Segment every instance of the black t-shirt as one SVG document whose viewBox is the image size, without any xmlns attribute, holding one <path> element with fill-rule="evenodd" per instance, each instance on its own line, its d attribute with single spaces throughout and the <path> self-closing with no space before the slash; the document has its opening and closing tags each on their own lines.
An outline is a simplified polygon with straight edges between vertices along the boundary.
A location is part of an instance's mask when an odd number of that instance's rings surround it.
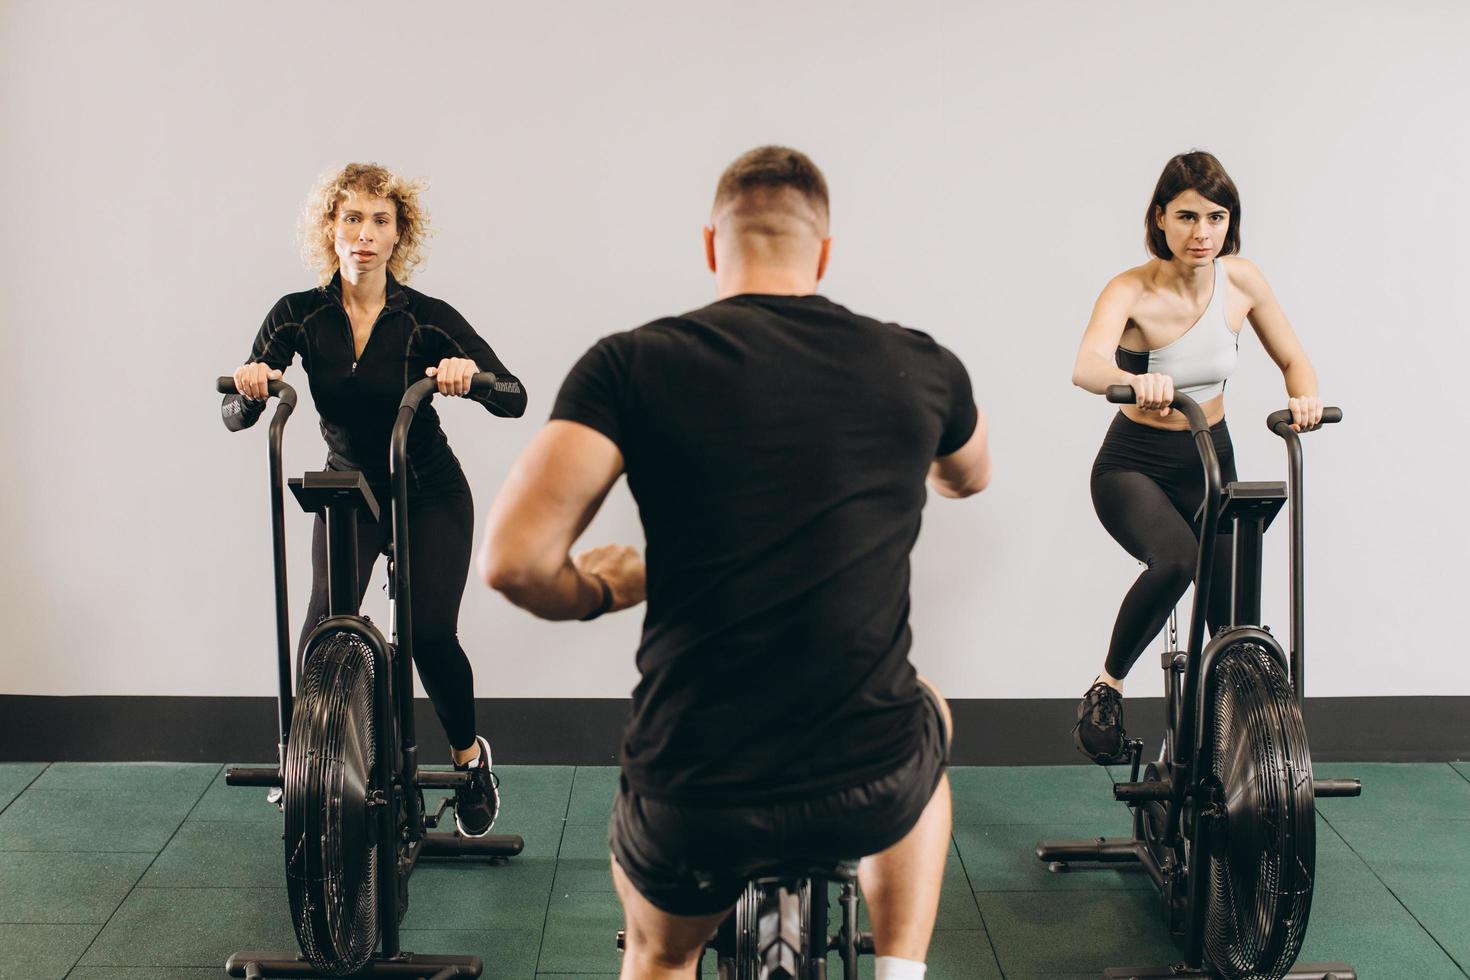
<svg viewBox="0 0 1470 980">
<path fill-rule="evenodd" d="M 620 754 L 625 774 L 638 793 L 670 800 L 737 802 L 801 796 L 857 784 L 895 769 L 917 746 L 922 706 L 909 654 L 909 554 L 919 531 L 927 471 L 935 456 L 957 451 L 973 434 L 977 416 L 967 373 L 957 358 L 924 333 L 862 317 L 819 296 L 742 295 L 602 339 L 569 372 L 551 416 L 588 425 L 616 442 L 646 531 L 648 594 L 632 713 Z"/>
<path fill-rule="evenodd" d="M 248 359 L 282 371 L 300 354 L 328 448 L 329 468 L 362 470 L 373 483 L 386 483 L 389 471 L 389 441 L 400 401 L 407 388 L 446 357 L 466 357 L 497 377 L 492 390 L 469 395 L 499 417 L 520 417 L 526 408 L 526 392 L 489 346 L 452 306 L 388 278 L 386 302 L 359 359 L 341 296 L 340 275 L 326 286 L 285 296 L 275 304 L 260 328 Z M 441 483 L 460 471 L 431 402 L 419 408 L 409 432 L 407 454 L 410 485 L 415 490 Z M 230 394 L 222 407 L 227 425 L 236 429 L 254 424 L 265 404 Z"/>
</svg>

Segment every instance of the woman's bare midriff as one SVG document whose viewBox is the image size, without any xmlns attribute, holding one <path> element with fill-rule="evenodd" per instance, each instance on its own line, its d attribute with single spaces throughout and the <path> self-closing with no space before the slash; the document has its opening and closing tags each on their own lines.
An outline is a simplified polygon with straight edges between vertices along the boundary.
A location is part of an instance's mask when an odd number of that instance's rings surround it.
<svg viewBox="0 0 1470 980">
<path fill-rule="evenodd" d="M 1120 406 L 1123 413 L 1131 420 L 1143 425 L 1166 430 L 1187 431 L 1189 427 L 1188 422 L 1183 413 L 1175 409 L 1166 417 L 1160 416 L 1157 411 L 1146 411 L 1130 403 Z M 1200 405 L 1210 426 L 1213 426 L 1224 418 L 1224 400 L 1223 393 Z"/>
</svg>

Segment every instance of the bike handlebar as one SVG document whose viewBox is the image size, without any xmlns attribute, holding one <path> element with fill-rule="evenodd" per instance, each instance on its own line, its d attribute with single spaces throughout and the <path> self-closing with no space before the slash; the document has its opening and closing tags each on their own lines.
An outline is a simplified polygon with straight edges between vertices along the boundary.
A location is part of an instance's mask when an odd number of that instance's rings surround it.
<svg viewBox="0 0 1470 980">
<path fill-rule="evenodd" d="M 1197 432 L 1206 430 L 1210 427 L 1198 405 L 1191 397 L 1176 392 L 1171 407 L 1181 411 L 1189 421 L 1191 432 Z M 1136 402 L 1136 394 L 1130 385 L 1109 385 L 1104 395 L 1109 402 L 1119 404 L 1132 404 Z M 1292 422 L 1292 415 L 1289 408 L 1270 413 L 1267 420 L 1268 429 L 1274 432 L 1283 424 L 1289 426 Z M 1343 416 L 1340 407 L 1324 407 L 1321 423 L 1328 424 L 1340 422 Z"/>
<path fill-rule="evenodd" d="M 1189 396 L 1176 392 L 1170 407 L 1182 412 L 1188 421 L 1191 433 L 1207 432 L 1210 427 L 1201 407 Z M 1108 401 L 1117 404 L 1132 404 L 1136 402 L 1136 393 L 1130 385 L 1109 385 L 1104 395 Z"/>
<path fill-rule="evenodd" d="M 294 406 L 296 402 L 296 394 L 292 386 L 281 380 L 268 380 L 268 397 L 277 397 L 283 402 L 290 404 Z M 240 394 L 232 376 L 220 376 L 217 380 L 217 392 L 223 395 Z"/>
<path fill-rule="evenodd" d="M 406 390 L 400 403 L 400 411 L 405 408 L 415 411 L 430 397 L 437 392 L 437 380 L 429 376 L 416 382 Z M 491 388 L 497 379 L 493 372 L 479 372 L 471 377 L 469 391 L 473 393 L 482 392 Z"/>
<path fill-rule="evenodd" d="M 1274 433 L 1281 435 L 1277 430 L 1278 426 L 1285 425 L 1289 427 L 1292 422 L 1292 414 L 1289 408 L 1270 413 L 1267 420 L 1267 427 Z M 1329 424 L 1341 422 L 1343 416 L 1341 408 L 1336 407 L 1324 407 L 1320 424 Z"/>
</svg>

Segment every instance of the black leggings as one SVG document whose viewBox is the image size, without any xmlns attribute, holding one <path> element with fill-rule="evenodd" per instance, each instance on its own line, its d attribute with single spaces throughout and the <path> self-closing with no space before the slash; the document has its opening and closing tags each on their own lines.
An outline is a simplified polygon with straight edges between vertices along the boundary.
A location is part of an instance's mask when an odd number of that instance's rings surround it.
<svg viewBox="0 0 1470 980">
<path fill-rule="evenodd" d="M 443 725 L 451 746 L 459 751 L 471 747 L 475 740 L 473 672 L 457 637 L 457 617 L 467 578 L 473 532 L 473 500 L 463 473 L 456 469 L 454 476 L 439 482 L 437 487 L 410 494 L 409 512 L 414 662 L 420 678 Z M 360 519 L 358 526 L 359 599 L 365 595 L 373 567 L 391 542 L 391 496 L 386 485 L 372 485 L 372 490 L 379 503 L 381 519 L 375 524 Z M 297 661 L 301 660 L 307 635 L 327 613 L 327 591 L 325 521 L 319 514 L 313 532 L 313 585 Z"/>
<path fill-rule="evenodd" d="M 1147 565 L 1125 597 L 1114 626 L 1105 667 L 1114 678 L 1124 678 L 1149 642 L 1160 632 L 1173 608 L 1193 579 L 1197 563 L 1199 527 L 1194 518 L 1204 497 L 1204 471 L 1191 432 L 1162 430 L 1136 422 L 1119 412 L 1110 427 L 1091 471 L 1091 494 L 1098 517 L 1108 532 L 1133 556 Z M 1206 619 L 1212 631 L 1229 622 L 1230 571 L 1233 535 L 1221 535 L 1217 540 Z M 1224 419 L 1210 429 L 1225 484 L 1236 479 L 1232 442 Z"/>
</svg>

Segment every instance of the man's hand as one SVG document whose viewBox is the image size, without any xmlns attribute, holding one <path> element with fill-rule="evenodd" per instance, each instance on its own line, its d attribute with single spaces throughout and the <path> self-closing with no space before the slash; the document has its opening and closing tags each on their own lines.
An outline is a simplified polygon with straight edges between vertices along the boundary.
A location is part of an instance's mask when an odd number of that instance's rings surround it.
<svg viewBox="0 0 1470 980">
<path fill-rule="evenodd" d="M 609 545 L 586 553 L 574 563 L 569 551 L 587 527 L 622 470 L 622 455 L 615 443 L 599 431 L 572 421 L 556 420 L 547 423 L 517 460 L 492 506 L 478 568 L 486 583 L 518 606 L 542 618 L 560 621 L 579 619 L 592 611 L 603 590 L 586 572 L 602 574 L 613 592 L 614 610 L 644 601 L 645 583 L 643 562 L 634 549 Z"/>
<path fill-rule="evenodd" d="M 632 607 L 644 601 L 646 597 L 646 569 L 640 553 L 631 546 L 610 544 L 583 551 L 573 559 L 574 566 L 581 572 L 588 575 L 597 575 L 607 582 L 612 592 L 613 603 L 608 611 L 612 612 Z"/>
</svg>

